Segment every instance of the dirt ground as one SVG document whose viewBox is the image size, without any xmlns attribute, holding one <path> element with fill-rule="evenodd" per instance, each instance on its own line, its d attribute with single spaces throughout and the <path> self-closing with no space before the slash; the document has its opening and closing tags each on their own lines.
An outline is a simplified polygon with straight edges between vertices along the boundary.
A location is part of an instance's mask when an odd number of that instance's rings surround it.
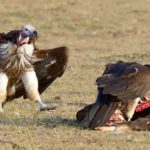
<svg viewBox="0 0 150 150">
<path fill-rule="evenodd" d="M 117 132 L 105 133 L 82 129 L 75 119 L 75 113 L 85 105 L 94 101 L 97 94 L 95 82 L 96 78 L 101 75 L 106 63 L 113 62 L 118 60 L 135 61 L 142 63 L 149 63 L 150 57 L 150 0 L 64 0 L 28 0 L 24 1 L 16 0 L 0 0 L 0 32 L 6 32 L 13 29 L 17 29 L 25 23 L 31 23 L 36 27 L 39 34 L 39 38 L 37 44 L 39 48 L 51 48 L 64 45 L 68 47 L 70 51 L 69 63 L 65 73 L 61 78 L 56 80 L 46 91 L 42 96 L 45 102 L 58 105 L 56 111 L 52 112 L 38 112 L 35 104 L 29 100 L 18 99 L 7 104 L 4 109 L 4 114 L 0 114 L 0 150 L 57 150 L 102 150 L 148 150 L 150 146 L 150 132 Z"/>
</svg>

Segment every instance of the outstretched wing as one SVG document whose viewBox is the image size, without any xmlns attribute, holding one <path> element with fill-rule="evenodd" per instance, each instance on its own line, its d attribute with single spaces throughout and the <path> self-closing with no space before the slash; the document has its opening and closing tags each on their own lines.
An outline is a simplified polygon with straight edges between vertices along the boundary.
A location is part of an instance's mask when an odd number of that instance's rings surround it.
<svg viewBox="0 0 150 150">
<path fill-rule="evenodd" d="M 10 42 L 8 42 L 8 38 L 6 34 L 4 33 L 0 33 L 0 71 L 3 67 L 3 65 L 6 59 L 12 54 L 13 44 Z"/>
<path fill-rule="evenodd" d="M 34 63 L 34 66 L 35 70 L 39 83 L 39 91 L 40 93 L 44 92 L 46 88 L 52 84 L 55 79 L 62 76 L 66 68 L 68 60 L 68 48 L 66 47 L 59 47 L 57 48 L 44 50 L 40 50 L 36 51 L 34 55 L 36 61 L 37 59 L 38 61 Z M 23 85 L 21 81 L 16 85 L 16 92 L 15 96 L 12 97 L 7 100 L 13 100 L 14 98 L 18 98 L 22 96 L 24 96 L 25 99 L 26 97 L 25 90 Z"/>
<path fill-rule="evenodd" d="M 144 66 L 140 64 L 136 63 L 129 63 L 119 62 L 116 64 L 110 64 L 110 65 L 106 67 L 106 69 L 104 73 L 101 77 L 97 79 L 97 83 L 99 87 L 103 88 L 103 94 L 109 94 L 115 96 L 117 96 L 118 99 L 123 100 L 135 99 L 135 98 L 144 96 L 148 91 L 150 88 L 150 71 L 148 66 Z"/>
</svg>

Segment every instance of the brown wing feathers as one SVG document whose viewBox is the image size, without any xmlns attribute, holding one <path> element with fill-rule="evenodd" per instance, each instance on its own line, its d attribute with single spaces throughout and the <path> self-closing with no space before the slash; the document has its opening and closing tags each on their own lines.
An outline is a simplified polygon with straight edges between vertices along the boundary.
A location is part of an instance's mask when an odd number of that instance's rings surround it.
<svg viewBox="0 0 150 150">
<path fill-rule="evenodd" d="M 150 87 L 147 81 L 148 80 L 150 80 L 149 73 L 150 75 L 150 72 L 148 68 L 139 64 L 135 63 L 136 64 L 132 64 L 127 67 L 124 67 L 124 70 L 121 72 L 120 73 L 116 72 L 115 73 L 110 70 L 109 73 L 110 74 L 105 74 L 101 76 L 103 77 L 98 78 L 97 83 L 99 87 L 103 87 L 104 90 L 104 94 L 110 94 L 114 96 L 117 96 L 120 100 L 135 99 L 135 98 L 143 96 L 146 93 Z M 106 69 L 107 71 L 107 68 Z"/>
<path fill-rule="evenodd" d="M 138 97 L 144 96 L 146 92 L 150 89 L 149 80 L 150 82 L 150 72 L 149 68 L 143 65 L 136 63 L 120 62 L 118 62 L 114 64 L 108 64 L 102 76 L 97 79 L 98 89 L 98 94 L 96 102 L 94 105 L 96 108 L 98 105 L 97 111 L 91 120 L 88 126 L 86 127 L 92 128 L 92 129 L 98 126 L 103 126 L 106 122 L 109 119 L 116 109 L 118 105 L 121 101 L 133 100 Z M 92 109 L 87 113 L 91 113 Z"/>
<path fill-rule="evenodd" d="M 39 82 L 39 93 L 42 93 L 47 87 L 51 85 L 54 80 L 62 75 L 63 75 L 64 71 L 65 71 L 68 60 L 68 49 L 65 47 L 59 47 L 57 48 L 44 50 L 40 50 L 36 52 L 35 57 L 38 58 L 42 58 L 44 59 L 34 64 L 35 71 Z M 24 96 L 25 99 L 26 97 L 25 90 L 23 85 L 21 81 L 16 85 L 16 93 L 13 97 L 9 97 L 6 101 L 15 99 L 13 98 L 18 98 L 22 96 Z M 52 63 L 50 62 L 54 60 L 54 59 L 56 60 L 55 63 L 50 64 Z"/>
<path fill-rule="evenodd" d="M 99 91 L 105 100 L 102 103 L 100 99 L 99 102 L 94 104 L 94 107 L 97 108 L 93 116 L 90 120 L 90 122 L 87 126 L 91 128 L 94 128 L 99 125 L 101 126 L 105 124 L 106 122 L 111 116 L 117 107 L 119 102 L 119 101 L 133 99 L 144 96 L 150 88 L 149 82 L 150 82 L 150 65 L 143 65 L 136 63 L 124 62 L 120 61 L 114 64 L 110 64 L 106 65 L 106 68 L 102 76 L 97 79 L 97 83 L 100 90 Z M 56 78 L 61 76 L 64 72 L 66 65 L 68 61 L 68 51 L 66 47 L 60 47 L 55 49 L 47 50 L 37 50 L 35 54 L 35 58 L 42 58 L 41 61 L 35 62 L 34 66 L 39 82 L 39 92 L 42 93 Z M 15 43 L 19 34 L 19 30 L 13 30 L 6 34 L 0 32 L 0 43 L 5 43 L 9 40 Z M 20 81 L 16 86 L 16 95 L 13 97 L 9 97 L 7 100 L 17 98 L 24 95 L 26 99 L 25 91 L 22 83 Z M 93 114 L 92 109 L 91 110 L 91 114 Z M 90 115 L 90 110 L 89 113 Z"/>
<path fill-rule="evenodd" d="M 39 92 L 42 93 L 57 77 L 61 77 L 63 74 L 65 70 L 68 60 L 68 48 L 66 47 L 60 47 L 52 49 L 42 50 L 37 50 L 35 46 L 34 60 L 35 58 L 34 68 L 36 72 L 39 82 Z M 0 33 L 0 44 L 5 43 L 6 43 L 9 41 L 16 43 L 18 37 L 20 32 L 20 30 L 12 30 L 6 34 L 4 33 Z M 22 83 L 20 81 L 16 86 L 16 92 L 15 96 L 7 98 L 7 100 L 11 100 L 15 98 L 17 98 L 24 95 L 25 93 L 25 91 Z"/>
</svg>

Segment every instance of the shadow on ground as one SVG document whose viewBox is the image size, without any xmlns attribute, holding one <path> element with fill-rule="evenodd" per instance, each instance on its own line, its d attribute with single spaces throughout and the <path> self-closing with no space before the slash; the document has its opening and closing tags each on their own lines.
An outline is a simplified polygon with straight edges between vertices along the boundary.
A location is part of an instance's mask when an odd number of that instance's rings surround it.
<svg viewBox="0 0 150 150">
<path fill-rule="evenodd" d="M 62 118 L 59 116 L 55 116 L 57 117 L 53 117 L 39 118 L 28 118 L 14 119 L 8 120 L 10 119 L 0 119 L 0 125 L 7 125 L 22 126 L 26 126 L 33 125 L 40 126 L 48 128 L 54 128 L 60 126 L 66 126 L 78 128 L 81 128 L 77 121 L 74 119 L 70 119 Z"/>
</svg>

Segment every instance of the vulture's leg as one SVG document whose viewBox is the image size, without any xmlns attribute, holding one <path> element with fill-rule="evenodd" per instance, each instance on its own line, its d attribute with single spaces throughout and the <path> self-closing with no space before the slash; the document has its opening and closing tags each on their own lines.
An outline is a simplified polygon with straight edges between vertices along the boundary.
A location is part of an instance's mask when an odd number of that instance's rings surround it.
<svg viewBox="0 0 150 150">
<path fill-rule="evenodd" d="M 0 74 L 0 112 L 3 112 L 3 108 L 2 105 L 3 107 L 3 102 L 6 100 L 7 92 L 8 78 L 6 74 L 2 72 Z"/>
<path fill-rule="evenodd" d="M 22 78 L 23 83 L 28 96 L 31 100 L 37 102 L 39 104 L 40 108 L 40 110 L 42 110 L 46 108 L 47 106 L 46 104 L 42 102 L 40 95 L 38 91 L 38 80 L 34 70 L 30 71 L 28 71 L 23 74 L 21 78 Z"/>
<path fill-rule="evenodd" d="M 133 100 L 128 100 L 127 105 L 127 110 L 126 114 L 127 118 L 127 121 L 130 121 L 132 118 L 134 114 L 136 108 L 138 104 L 141 99 L 140 97 L 138 98 L 137 98 Z"/>
</svg>

